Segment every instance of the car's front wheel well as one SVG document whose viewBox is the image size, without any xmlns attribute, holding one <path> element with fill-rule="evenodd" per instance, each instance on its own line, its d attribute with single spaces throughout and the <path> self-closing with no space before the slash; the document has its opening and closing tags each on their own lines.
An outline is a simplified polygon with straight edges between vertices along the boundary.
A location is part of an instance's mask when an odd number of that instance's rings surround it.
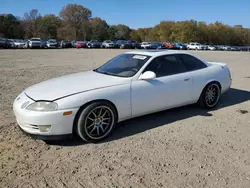
<svg viewBox="0 0 250 188">
<path fill-rule="evenodd" d="M 77 122 L 80 115 L 83 109 L 90 105 L 90 104 L 98 102 L 102 103 L 100 102 L 108 103 L 114 107 L 116 115 L 117 115 L 116 117 L 118 118 L 119 116 L 118 111 L 114 103 L 108 100 L 104 99 L 96 99 L 98 100 L 93 100 L 86 103 L 81 106 L 77 112 L 76 115 L 74 119 L 72 133 L 75 134 L 75 127 L 77 126 Z"/>
</svg>

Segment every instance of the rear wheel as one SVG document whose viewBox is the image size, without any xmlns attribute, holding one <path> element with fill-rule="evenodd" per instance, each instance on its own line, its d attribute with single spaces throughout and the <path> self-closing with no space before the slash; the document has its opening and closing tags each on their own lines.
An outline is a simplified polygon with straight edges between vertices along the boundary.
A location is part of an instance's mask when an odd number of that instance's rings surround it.
<svg viewBox="0 0 250 188">
<path fill-rule="evenodd" d="M 199 102 L 198 102 L 200 106 L 209 109 L 214 108 L 218 103 L 220 99 L 221 93 L 220 85 L 218 83 L 214 82 L 209 84 L 204 88 L 204 89 L 200 97 Z"/>
<path fill-rule="evenodd" d="M 111 133 L 115 126 L 117 122 L 117 114 L 115 109 L 112 104 L 111 104 L 107 102 L 94 102 L 89 105 L 81 111 L 78 117 L 76 128 L 76 131 L 79 136 L 84 140 L 88 142 L 97 142 L 103 139 L 109 135 Z"/>
</svg>

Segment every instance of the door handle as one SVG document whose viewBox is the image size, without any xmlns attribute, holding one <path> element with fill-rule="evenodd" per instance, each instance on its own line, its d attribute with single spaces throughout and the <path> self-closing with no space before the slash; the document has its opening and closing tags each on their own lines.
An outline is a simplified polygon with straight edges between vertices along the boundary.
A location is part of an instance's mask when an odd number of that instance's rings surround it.
<svg viewBox="0 0 250 188">
<path fill-rule="evenodd" d="M 184 79 L 184 81 L 189 81 L 190 79 L 191 78 L 188 78 Z"/>
</svg>

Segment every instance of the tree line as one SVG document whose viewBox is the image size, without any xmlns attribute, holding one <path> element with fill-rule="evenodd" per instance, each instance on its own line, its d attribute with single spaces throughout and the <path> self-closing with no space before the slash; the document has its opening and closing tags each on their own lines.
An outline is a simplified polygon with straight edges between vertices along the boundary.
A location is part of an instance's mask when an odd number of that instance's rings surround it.
<svg viewBox="0 0 250 188">
<path fill-rule="evenodd" d="M 160 41 L 158 42 L 176 41 L 184 43 L 193 42 L 199 42 L 205 44 L 241 45 L 250 45 L 250 28 L 244 28 L 240 25 L 230 26 L 217 21 L 217 22 L 208 24 L 204 22 L 199 22 L 194 20 L 178 21 L 162 21 L 154 27 L 132 29 L 127 26 L 122 24 L 114 25 L 110 25 L 104 20 L 98 17 L 92 17 L 92 11 L 82 5 L 72 4 L 68 4 L 67 6 L 63 7 L 58 16 L 53 14 L 41 15 L 38 10 L 33 9 L 28 12 L 21 18 L 17 17 L 12 14 L 0 14 L 0 37 L 26 39 L 33 37 L 39 37 L 43 39 L 51 39 L 51 38 L 60 40 L 64 39 L 71 40 L 89 40 L 93 39 L 101 41 L 109 39 L 112 40 L 134 40 L 139 42 L 146 41 Z"/>
</svg>

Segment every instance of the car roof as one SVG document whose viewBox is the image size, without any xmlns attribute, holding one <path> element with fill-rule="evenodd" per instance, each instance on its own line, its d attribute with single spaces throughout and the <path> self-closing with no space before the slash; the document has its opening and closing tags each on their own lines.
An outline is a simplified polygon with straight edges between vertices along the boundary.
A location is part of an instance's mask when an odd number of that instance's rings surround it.
<svg viewBox="0 0 250 188">
<path fill-rule="evenodd" d="M 142 55 L 146 55 L 150 56 L 155 57 L 163 55 L 179 54 L 188 54 L 192 55 L 190 53 L 184 52 L 180 50 L 137 50 L 133 51 L 126 52 L 124 53 L 135 54 Z"/>
</svg>

